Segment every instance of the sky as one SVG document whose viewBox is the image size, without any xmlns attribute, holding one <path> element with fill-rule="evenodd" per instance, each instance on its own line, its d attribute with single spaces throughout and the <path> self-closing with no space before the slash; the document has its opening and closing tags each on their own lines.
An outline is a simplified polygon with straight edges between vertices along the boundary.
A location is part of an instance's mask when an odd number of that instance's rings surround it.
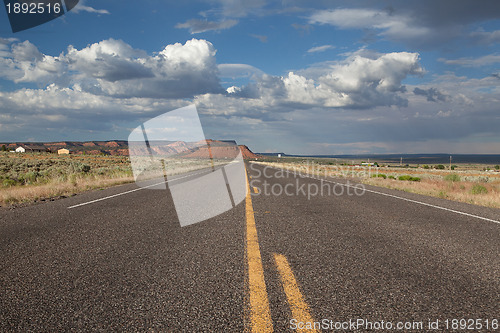
<svg viewBox="0 0 500 333">
<path fill-rule="evenodd" d="M 484 0 L 346 1 L 189 0 L 185 1 L 143 0 L 82 0 L 72 11 L 48 23 L 13 34 L 4 8 L 0 8 L 0 142 L 49 141 L 80 141 L 126 139 L 132 130 L 149 119 L 184 106 L 196 104 L 206 138 L 229 140 L 248 145 L 254 152 L 280 152 L 311 155 L 403 153 L 500 154 L 500 2 Z"/>
</svg>

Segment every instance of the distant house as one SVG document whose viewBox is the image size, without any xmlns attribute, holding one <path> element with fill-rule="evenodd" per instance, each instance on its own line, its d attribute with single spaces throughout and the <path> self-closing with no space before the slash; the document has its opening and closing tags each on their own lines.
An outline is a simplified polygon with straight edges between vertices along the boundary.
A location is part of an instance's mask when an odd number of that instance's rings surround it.
<svg viewBox="0 0 500 333">
<path fill-rule="evenodd" d="M 21 145 L 14 150 L 19 153 L 24 153 L 29 152 L 27 153 L 43 152 L 47 152 L 47 148 L 43 146 L 22 145 Z"/>
<path fill-rule="evenodd" d="M 70 154 L 70 150 L 65 148 L 61 148 L 63 149 L 58 149 L 57 151 L 58 155 L 63 155 L 67 154 L 66 155 Z"/>
</svg>

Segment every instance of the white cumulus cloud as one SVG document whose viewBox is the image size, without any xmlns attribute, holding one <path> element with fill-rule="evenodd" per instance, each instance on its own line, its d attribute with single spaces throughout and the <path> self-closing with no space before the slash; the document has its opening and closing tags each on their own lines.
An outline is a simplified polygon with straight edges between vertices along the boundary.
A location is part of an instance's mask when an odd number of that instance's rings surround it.
<svg viewBox="0 0 500 333">
<path fill-rule="evenodd" d="M 256 83 L 249 84 L 234 94 L 252 98 L 261 98 L 269 101 L 273 104 L 279 103 L 284 104 L 291 103 L 305 105 L 327 107 L 344 107 L 363 108 L 384 105 L 388 106 L 393 105 L 406 106 L 408 101 L 399 94 L 406 91 L 402 82 L 408 75 L 420 75 L 424 72 L 419 63 L 419 57 L 418 53 L 398 52 L 378 55 L 374 58 L 365 57 L 360 54 L 355 54 L 349 57 L 344 61 L 331 64 L 319 70 L 315 68 L 315 77 L 308 77 L 307 70 L 302 73 L 289 72 L 285 77 L 275 77 L 267 75 L 260 76 Z"/>
<path fill-rule="evenodd" d="M 133 96 L 137 97 L 176 98 L 192 97 L 196 94 L 222 91 L 219 82 L 217 65 L 215 59 L 216 50 L 211 43 L 205 40 L 191 39 L 184 44 L 178 43 L 168 45 L 155 55 L 149 55 L 144 51 L 135 49 L 121 40 L 107 39 L 78 50 L 70 45 L 67 51 L 55 56 L 42 54 L 37 47 L 28 41 L 12 44 L 10 52 L 4 50 L 0 62 L 3 66 L 0 75 L 16 82 L 32 82 L 45 86 L 52 83 L 64 86 L 78 83 L 82 90 L 105 95 L 128 97 Z"/>
</svg>

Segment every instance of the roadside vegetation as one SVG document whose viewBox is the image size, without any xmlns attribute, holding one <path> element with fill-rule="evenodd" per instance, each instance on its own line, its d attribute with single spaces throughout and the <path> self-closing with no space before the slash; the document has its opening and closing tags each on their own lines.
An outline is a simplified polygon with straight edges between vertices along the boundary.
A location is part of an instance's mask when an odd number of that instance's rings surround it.
<svg viewBox="0 0 500 333">
<path fill-rule="evenodd" d="M 133 181 L 133 176 L 128 157 L 124 156 L 76 155 L 57 155 L 45 153 L 20 153 L 0 152 L 0 205 L 3 206 L 12 204 L 46 200 L 57 197 L 72 195 L 79 192 L 116 185 Z"/>
<path fill-rule="evenodd" d="M 352 178 L 356 181 L 366 184 L 394 189 L 478 205 L 496 208 L 500 208 L 500 171 L 500 167 L 480 165 L 459 165 L 445 166 L 441 164 L 435 165 L 407 165 L 403 166 L 385 165 L 380 162 L 372 166 L 352 165 L 340 160 L 294 158 L 290 159 L 283 158 L 279 160 L 268 160 L 264 159 L 256 163 L 297 171 L 304 173 L 341 178 Z"/>
</svg>

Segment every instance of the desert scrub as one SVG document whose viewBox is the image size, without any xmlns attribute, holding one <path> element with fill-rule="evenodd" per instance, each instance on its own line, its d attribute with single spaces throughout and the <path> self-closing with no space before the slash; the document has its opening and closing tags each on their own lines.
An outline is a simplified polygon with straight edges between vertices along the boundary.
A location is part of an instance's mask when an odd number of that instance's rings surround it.
<svg viewBox="0 0 500 333">
<path fill-rule="evenodd" d="M 387 178 L 387 175 L 383 174 L 380 174 L 380 173 L 378 174 L 374 174 L 370 177 L 375 178 L 377 177 L 385 179 Z"/>
<path fill-rule="evenodd" d="M 10 179 L 4 179 L 2 183 L 2 186 L 5 187 L 11 187 L 16 185 L 18 183 L 14 180 Z"/>
<path fill-rule="evenodd" d="M 123 156 L 59 156 L 51 154 L 28 154 L 0 153 L 0 178 L 2 186 L 15 186 L 45 184 L 54 181 L 66 181 L 71 180 L 73 174 L 79 177 L 92 176 L 98 175 L 104 178 L 108 177 L 127 176 L 131 176 L 132 172 L 128 158 Z"/>
<path fill-rule="evenodd" d="M 63 156 L 45 153 L 38 154 L 4 153 L 0 152 L 0 203 L 30 202 L 39 198 L 45 198 L 66 195 L 101 186 L 109 186 L 121 183 L 133 181 L 132 171 L 128 157 L 124 156 L 67 155 Z"/>
<path fill-rule="evenodd" d="M 445 181 L 455 182 L 459 182 L 461 179 L 459 175 L 457 174 L 448 174 L 443 177 Z"/>
<path fill-rule="evenodd" d="M 484 186 L 479 184 L 474 184 L 476 185 L 473 185 L 470 191 L 470 193 L 475 195 L 482 194 L 486 194 L 488 193 L 488 189 Z"/>
<path fill-rule="evenodd" d="M 404 176 L 399 176 L 398 179 L 402 181 L 415 181 L 417 182 L 421 180 L 422 179 L 418 177 L 414 177 L 409 175 L 402 175 Z"/>
</svg>

